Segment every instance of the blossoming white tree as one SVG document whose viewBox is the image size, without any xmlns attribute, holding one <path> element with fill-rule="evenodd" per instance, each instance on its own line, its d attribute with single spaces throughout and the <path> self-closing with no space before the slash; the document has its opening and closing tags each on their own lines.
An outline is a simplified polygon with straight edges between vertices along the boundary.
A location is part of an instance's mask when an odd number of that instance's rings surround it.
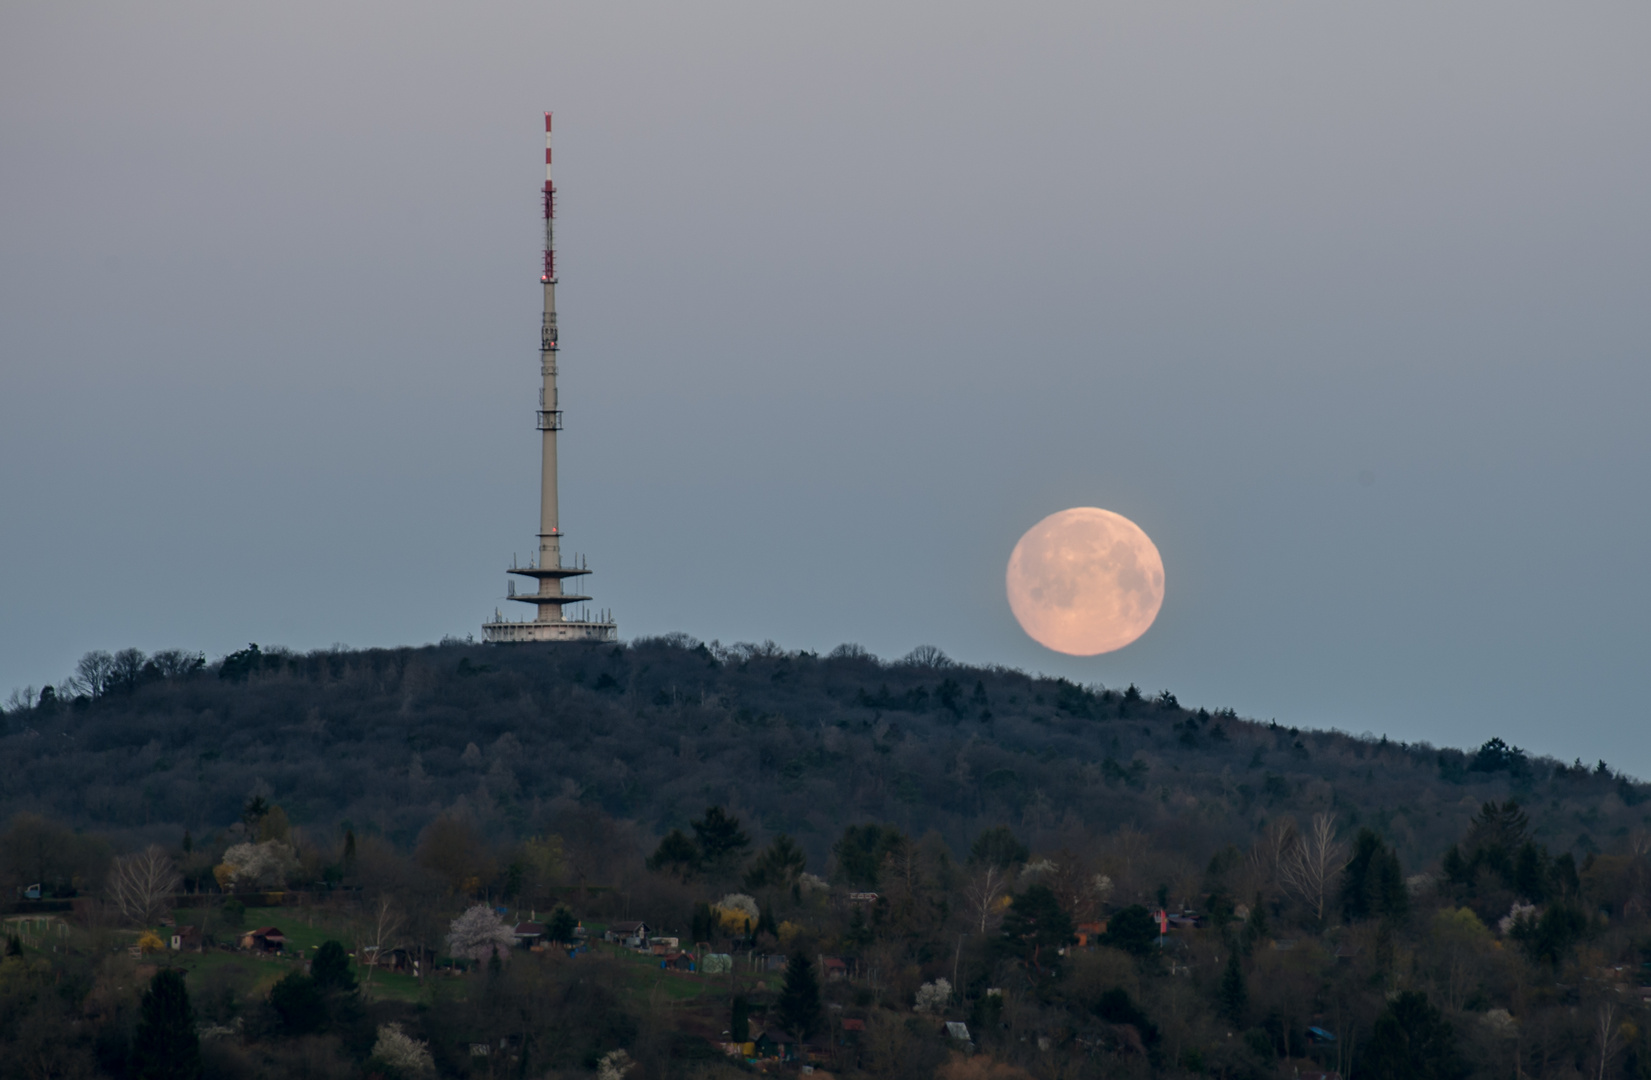
<svg viewBox="0 0 1651 1080">
<path fill-rule="evenodd" d="M 298 863 L 294 849 L 287 843 L 277 840 L 268 840 L 258 843 L 245 843 L 234 845 L 226 850 L 222 864 L 214 870 L 214 876 L 224 885 L 246 888 L 277 888 L 283 886 L 289 877 L 297 872 Z"/>
<path fill-rule="evenodd" d="M 941 978 L 931 982 L 924 983 L 915 994 L 915 1011 L 921 1013 L 937 1013 L 942 1011 L 950 998 L 952 989 L 949 980 Z"/>
<path fill-rule="evenodd" d="M 435 1072 L 434 1060 L 425 1043 L 414 1039 L 404 1033 L 399 1024 L 390 1023 L 379 1026 L 377 1039 L 371 1055 L 405 1077 L 433 1076 Z"/>
<path fill-rule="evenodd" d="M 486 904 L 477 904 L 468 909 L 451 923 L 447 944 L 449 954 L 457 958 L 487 961 L 497 949 L 501 959 L 507 959 L 515 940 L 512 927 L 506 923 Z"/>
</svg>

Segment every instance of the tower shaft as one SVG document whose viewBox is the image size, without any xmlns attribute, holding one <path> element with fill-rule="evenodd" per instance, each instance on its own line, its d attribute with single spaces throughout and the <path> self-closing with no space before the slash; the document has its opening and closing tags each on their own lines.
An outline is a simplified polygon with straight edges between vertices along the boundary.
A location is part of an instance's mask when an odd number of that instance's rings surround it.
<svg viewBox="0 0 1651 1080">
<path fill-rule="evenodd" d="M 537 557 L 532 567 L 512 567 L 508 572 L 537 580 L 537 591 L 530 593 L 511 592 L 509 599 L 536 605 L 536 618 L 526 622 L 507 621 L 500 615 L 483 627 L 486 640 L 494 642 L 555 641 L 617 641 L 617 626 L 610 620 L 567 619 L 565 607 L 592 599 L 563 591 L 564 580 L 590 573 L 583 565 L 563 565 L 558 500 L 558 436 L 563 424 L 557 384 L 559 350 L 556 305 L 557 284 L 555 234 L 556 192 L 552 177 L 551 114 L 545 113 L 545 178 L 542 194 L 544 242 L 542 275 L 543 305 L 540 351 L 541 382 L 536 424 L 541 436 L 541 499 Z"/>
</svg>

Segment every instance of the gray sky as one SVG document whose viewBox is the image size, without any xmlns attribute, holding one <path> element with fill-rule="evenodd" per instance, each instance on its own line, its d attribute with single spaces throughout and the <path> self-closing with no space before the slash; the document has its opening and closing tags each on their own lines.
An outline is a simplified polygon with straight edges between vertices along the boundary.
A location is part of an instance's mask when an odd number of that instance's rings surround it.
<svg viewBox="0 0 1651 1080">
<path fill-rule="evenodd" d="M 957 657 L 1154 690 L 1279 721 L 1473 746 L 1490 736 L 1651 776 L 1645 702 L 1651 302 L 1651 9 L 1643 4 L 838 3 L 23 5 L 0 11 L 0 690 L 61 679 L 88 648 L 392 645 L 476 632 L 502 596 L 511 552 L 530 553 L 536 519 L 537 208 L 542 110 L 557 112 L 565 528 L 626 637 L 670 631 L 822 649 L 853 640 L 888 656 L 931 642 Z M 1166 601 L 1155 628 L 1127 650 L 1087 661 L 1048 653 L 1021 634 L 1003 598 L 1003 568 L 1016 538 L 1046 513 L 1081 504 L 1122 512 L 1149 532 L 1166 560 Z"/>
</svg>

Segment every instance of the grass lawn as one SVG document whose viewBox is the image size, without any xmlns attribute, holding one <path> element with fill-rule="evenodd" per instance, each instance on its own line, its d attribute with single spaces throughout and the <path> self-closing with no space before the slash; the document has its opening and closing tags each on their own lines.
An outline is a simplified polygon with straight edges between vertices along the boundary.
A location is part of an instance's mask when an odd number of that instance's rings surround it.
<svg viewBox="0 0 1651 1080">
<path fill-rule="evenodd" d="M 591 949 L 616 958 L 628 966 L 627 983 L 634 992 L 649 994 L 656 991 L 675 1002 L 690 1001 L 704 997 L 715 998 L 727 994 L 729 983 L 727 975 L 707 976 L 700 974 L 668 971 L 661 968 L 659 958 L 620 947 L 594 942 Z"/>
<path fill-rule="evenodd" d="M 277 926 L 287 940 L 283 955 L 212 949 L 202 953 L 164 953 L 165 962 L 184 968 L 196 982 L 205 975 L 232 971 L 244 997 L 263 997 L 275 983 L 313 957 L 320 944 L 333 939 L 350 948 L 354 941 L 348 925 L 335 914 L 294 908 L 247 908 L 241 931 L 220 931 L 220 941 L 263 926 Z M 625 985 L 632 994 L 644 997 L 657 995 L 679 1005 L 715 1001 L 729 993 L 728 976 L 665 971 L 656 957 L 600 941 L 604 926 L 587 923 L 590 951 L 619 960 L 626 972 Z M 410 975 L 381 969 L 373 973 L 371 987 L 367 986 L 368 969 L 353 960 L 350 968 L 368 999 L 416 1002 L 429 999 L 429 986 Z M 464 997 L 472 980 L 468 976 L 455 979 L 444 970 L 432 976 L 444 980 L 444 988 Z M 153 931 L 165 941 L 171 932 L 163 930 Z M 740 983 L 750 985 L 748 975 Z"/>
</svg>

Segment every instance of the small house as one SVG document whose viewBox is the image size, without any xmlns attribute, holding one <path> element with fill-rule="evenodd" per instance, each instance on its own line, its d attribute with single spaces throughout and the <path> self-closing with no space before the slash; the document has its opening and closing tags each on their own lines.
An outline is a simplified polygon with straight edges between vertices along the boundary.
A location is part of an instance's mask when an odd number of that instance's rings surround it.
<svg viewBox="0 0 1651 1080">
<path fill-rule="evenodd" d="M 517 923 L 513 931 L 513 935 L 518 946 L 531 947 L 540 944 L 545 940 L 546 928 L 543 924 L 533 921 L 526 921 Z"/>
<path fill-rule="evenodd" d="M 848 965 L 843 959 L 835 957 L 822 957 L 821 965 L 827 981 L 840 981 L 846 979 L 848 975 Z"/>
<path fill-rule="evenodd" d="M 648 928 L 643 921 L 627 921 L 612 923 L 604 934 L 604 940 L 637 948 L 645 946 L 648 939 Z"/>
<path fill-rule="evenodd" d="M 678 951 L 665 953 L 661 958 L 661 967 L 665 970 L 691 972 L 695 970 L 694 954 Z"/>
<path fill-rule="evenodd" d="M 201 952 L 203 947 L 203 940 L 201 931 L 199 927 L 190 925 L 176 927 L 175 932 L 171 935 L 169 945 L 173 951 L 180 951 Z"/>
<path fill-rule="evenodd" d="M 283 951 L 286 939 L 281 930 L 274 926 L 268 926 L 250 931 L 241 938 L 241 947 L 252 951 L 268 953 L 278 953 Z"/>
<path fill-rule="evenodd" d="M 789 1036 L 778 1030 L 757 1032 L 753 1024 L 753 1040 L 755 1051 L 754 1056 L 760 1059 L 771 1058 L 783 1061 L 793 1060 L 797 1055 L 797 1045 Z"/>
<path fill-rule="evenodd" d="M 1078 948 L 1086 948 L 1096 945 L 1107 930 L 1107 921 L 1101 921 L 1079 923 L 1075 929 Z"/>
</svg>

